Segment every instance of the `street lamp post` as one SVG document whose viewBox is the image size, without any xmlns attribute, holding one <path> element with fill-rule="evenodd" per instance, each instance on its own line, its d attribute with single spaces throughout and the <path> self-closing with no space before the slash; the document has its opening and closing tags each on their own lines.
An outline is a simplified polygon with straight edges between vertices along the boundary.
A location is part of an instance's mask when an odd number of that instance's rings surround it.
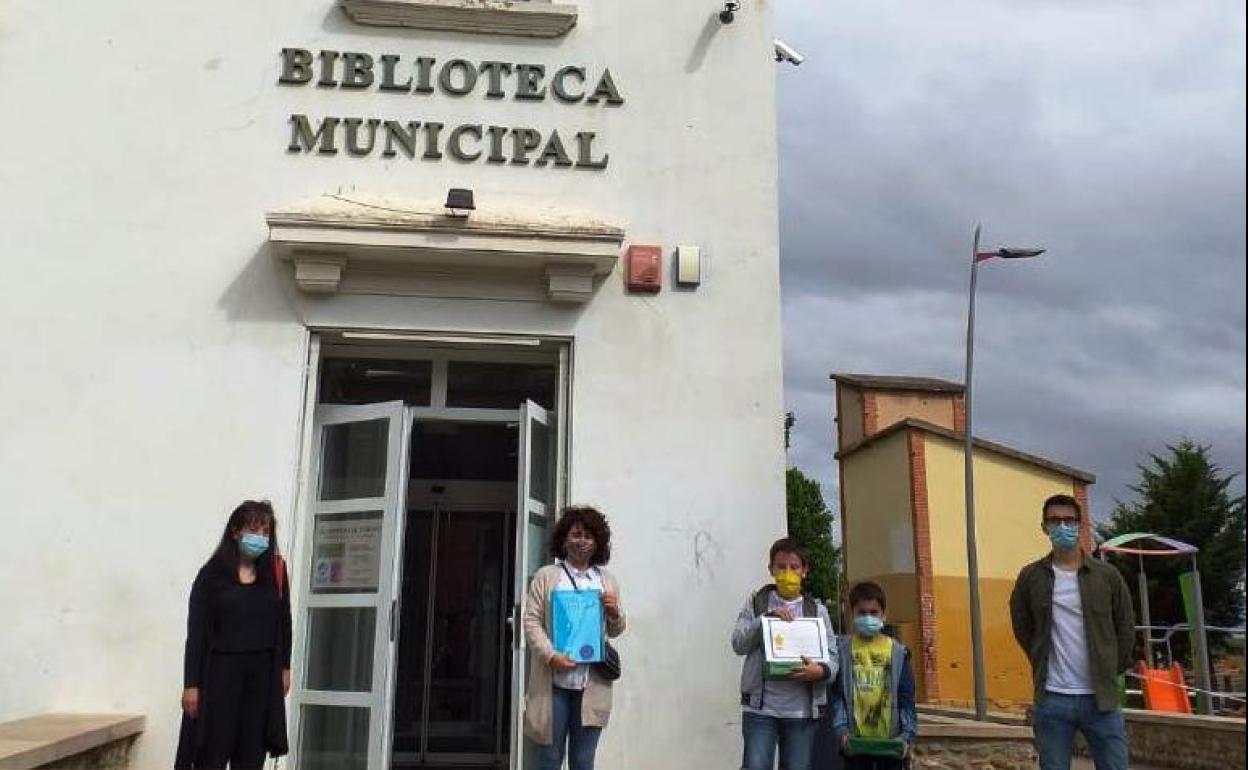
<svg viewBox="0 0 1248 770">
<path fill-rule="evenodd" d="M 977 224 L 974 231 L 967 323 L 964 392 L 965 433 L 964 441 L 966 531 L 975 707 L 976 719 L 983 722 L 987 717 L 987 705 L 984 664 L 981 611 L 978 578 L 978 567 L 974 487 L 972 412 L 972 386 L 975 298 L 979 262 L 994 258 L 1017 259 L 1034 257 L 1043 253 L 1045 249 L 1001 248 L 987 252 L 980 252 L 981 226 Z"/>
</svg>

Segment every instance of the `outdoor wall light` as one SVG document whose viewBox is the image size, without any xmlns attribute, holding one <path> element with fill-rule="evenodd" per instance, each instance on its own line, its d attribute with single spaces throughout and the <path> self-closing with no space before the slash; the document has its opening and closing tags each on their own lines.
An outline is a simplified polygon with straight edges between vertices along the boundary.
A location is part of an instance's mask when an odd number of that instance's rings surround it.
<svg viewBox="0 0 1248 770">
<path fill-rule="evenodd" d="M 735 13 L 740 9 L 741 3 L 729 1 L 724 3 L 724 8 L 719 14 L 719 18 L 723 24 L 729 24 L 733 22 L 735 18 Z"/>
<path fill-rule="evenodd" d="M 471 189 L 451 188 L 448 193 L 445 205 L 449 216 L 455 217 L 466 218 L 471 211 L 475 210 L 474 198 L 474 194 Z"/>
</svg>

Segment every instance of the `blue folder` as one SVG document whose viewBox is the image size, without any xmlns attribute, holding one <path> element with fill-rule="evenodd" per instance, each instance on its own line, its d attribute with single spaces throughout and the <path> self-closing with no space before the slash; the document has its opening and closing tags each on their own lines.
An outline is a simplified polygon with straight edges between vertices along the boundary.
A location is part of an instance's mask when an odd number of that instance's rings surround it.
<svg viewBox="0 0 1248 770">
<path fill-rule="evenodd" d="M 551 595 L 551 638 L 556 651 L 565 655 L 577 663 L 594 663 L 603 661 L 604 617 L 600 591 L 595 589 L 579 590 L 554 590 Z"/>
</svg>

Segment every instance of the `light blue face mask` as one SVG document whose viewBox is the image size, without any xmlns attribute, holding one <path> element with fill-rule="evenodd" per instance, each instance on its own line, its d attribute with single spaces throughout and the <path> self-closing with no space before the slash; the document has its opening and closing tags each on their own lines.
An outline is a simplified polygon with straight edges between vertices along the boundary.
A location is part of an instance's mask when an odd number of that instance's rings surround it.
<svg viewBox="0 0 1248 770">
<path fill-rule="evenodd" d="M 869 637 L 874 637 L 882 632 L 884 626 L 884 622 L 880 617 L 869 615 L 857 615 L 854 620 L 856 628 L 861 635 Z"/>
<path fill-rule="evenodd" d="M 251 559 L 256 559 L 270 548 L 270 541 L 268 536 L 261 534 L 252 533 L 248 532 L 241 535 L 238 542 L 239 551 L 245 557 Z"/>
<path fill-rule="evenodd" d="M 1045 529 L 1053 545 L 1060 550 L 1069 550 L 1077 546 L 1079 541 L 1079 531 L 1077 525 L 1060 523 L 1052 523 Z"/>
</svg>

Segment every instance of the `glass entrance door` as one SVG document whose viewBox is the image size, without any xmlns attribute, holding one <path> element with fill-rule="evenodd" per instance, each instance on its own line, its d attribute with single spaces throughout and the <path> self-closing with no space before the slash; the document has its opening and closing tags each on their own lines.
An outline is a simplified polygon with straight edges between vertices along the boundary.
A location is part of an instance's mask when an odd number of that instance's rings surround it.
<svg viewBox="0 0 1248 770">
<path fill-rule="evenodd" d="M 513 638 L 512 703 L 522 704 L 528 675 L 528 646 L 521 629 L 525 597 L 532 576 L 547 560 L 547 535 L 553 522 L 556 504 L 555 461 L 555 439 L 551 416 L 545 409 L 531 401 L 524 401 L 520 411 L 519 450 L 517 454 L 518 473 L 515 557 L 519 572 L 514 582 L 512 625 L 514 629 Z M 523 739 L 523 708 L 518 705 L 513 710 L 511 724 L 511 745 L 518 748 L 511 753 L 511 770 L 533 767 L 531 742 Z"/>
<path fill-rule="evenodd" d="M 298 766 L 306 770 L 381 770 L 384 766 L 386 709 L 394 596 L 394 555 L 406 476 L 407 410 L 401 401 L 357 406 L 322 406 L 317 409 L 314 427 L 319 457 L 311 485 L 312 517 L 311 558 L 304 573 L 307 583 L 297 634 L 303 662 L 298 673 L 293 701 L 298 729 L 295 745 Z"/>
<path fill-rule="evenodd" d="M 297 567 L 296 681 L 292 699 L 292 765 L 312 770 L 522 770 L 531 747 L 521 737 L 527 652 L 521 631 L 522 604 L 531 576 L 546 560 L 546 535 L 560 496 L 564 439 L 553 417 L 566 409 L 567 350 L 560 348 L 557 362 L 521 359 L 513 352 L 432 351 L 428 362 L 368 355 L 327 359 L 316 391 L 322 402 L 314 416 L 301 562 Z M 402 402 L 368 403 L 376 398 L 403 398 Z"/>
<path fill-rule="evenodd" d="M 506 622 L 511 609 L 517 438 L 516 424 L 507 422 L 462 423 L 418 420 L 413 427 L 410 484 L 403 553 L 393 721 L 392 768 L 505 768 L 509 751 L 511 645 Z"/>
<path fill-rule="evenodd" d="M 507 737 L 501 729 L 508 706 L 504 674 L 510 663 L 503 639 L 510 560 L 505 546 L 509 540 L 508 518 L 499 511 L 449 511 L 439 507 L 409 513 L 407 544 L 411 561 L 420 560 L 427 569 L 404 577 L 404 602 L 397 655 L 392 768 L 420 768 L 441 765 L 495 767 L 507 756 Z"/>
</svg>

